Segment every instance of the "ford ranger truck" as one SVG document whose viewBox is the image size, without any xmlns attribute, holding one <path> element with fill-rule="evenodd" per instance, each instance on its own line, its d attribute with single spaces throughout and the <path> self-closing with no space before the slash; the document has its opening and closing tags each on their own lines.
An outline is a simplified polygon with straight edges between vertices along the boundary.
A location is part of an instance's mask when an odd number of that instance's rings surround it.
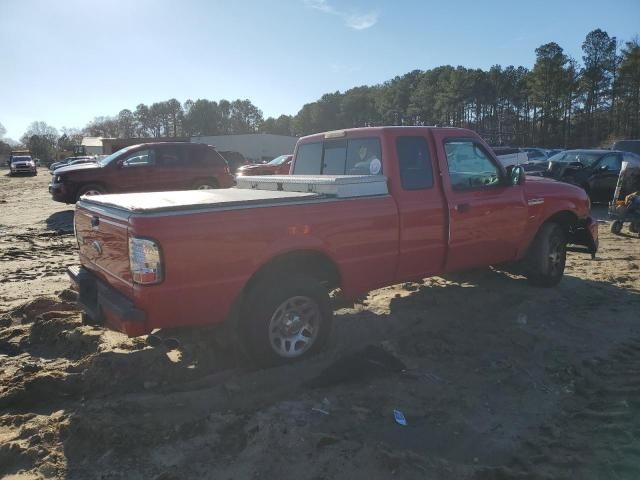
<svg viewBox="0 0 640 480">
<path fill-rule="evenodd" d="M 526 178 L 521 166 L 503 167 L 486 143 L 475 132 L 457 128 L 421 127 L 374 127 L 327 132 L 300 138 L 295 149 L 291 175 L 238 177 L 238 187 L 218 190 L 119 194 L 82 197 L 76 206 L 75 225 L 81 265 L 70 267 L 69 273 L 79 290 L 79 301 L 90 319 L 134 336 L 165 328 L 227 323 L 262 364 L 292 361 L 315 353 L 327 343 L 333 317 L 329 291 L 339 288 L 346 299 L 353 299 L 379 287 L 477 267 L 516 263 L 533 286 L 552 287 L 561 281 L 568 249 L 595 255 L 598 247 L 597 224 L 590 215 L 590 202 L 582 188 L 543 178 Z"/>
</svg>

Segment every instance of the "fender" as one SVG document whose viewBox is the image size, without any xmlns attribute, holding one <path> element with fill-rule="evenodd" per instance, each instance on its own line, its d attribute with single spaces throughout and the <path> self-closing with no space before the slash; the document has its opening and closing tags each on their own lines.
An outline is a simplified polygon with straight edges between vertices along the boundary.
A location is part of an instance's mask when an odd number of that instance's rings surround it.
<svg viewBox="0 0 640 480">
<path fill-rule="evenodd" d="M 547 199 L 541 199 L 544 201 L 540 203 L 529 204 L 529 209 L 528 226 L 525 232 L 521 248 L 518 252 L 518 258 L 522 258 L 529 248 L 541 226 L 555 216 L 563 215 L 570 216 L 577 222 L 581 218 L 575 213 L 580 210 L 574 201 L 567 199 L 553 199 L 554 201 L 548 203 Z"/>
</svg>

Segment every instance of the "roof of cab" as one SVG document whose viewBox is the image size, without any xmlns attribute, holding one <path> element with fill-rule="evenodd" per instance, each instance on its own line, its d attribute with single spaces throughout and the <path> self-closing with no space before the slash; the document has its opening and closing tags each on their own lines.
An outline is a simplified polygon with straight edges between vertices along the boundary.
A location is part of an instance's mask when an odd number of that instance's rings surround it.
<svg viewBox="0 0 640 480">
<path fill-rule="evenodd" d="M 435 126 L 379 126 L 377 127 L 364 127 L 344 129 L 340 129 L 331 131 L 321 132 L 305 136 L 299 139 L 299 143 L 313 141 L 345 138 L 354 137 L 362 137 L 368 135 L 376 135 L 395 130 L 404 132 L 422 130 L 441 130 L 467 132 L 470 130 L 457 127 Z"/>
</svg>

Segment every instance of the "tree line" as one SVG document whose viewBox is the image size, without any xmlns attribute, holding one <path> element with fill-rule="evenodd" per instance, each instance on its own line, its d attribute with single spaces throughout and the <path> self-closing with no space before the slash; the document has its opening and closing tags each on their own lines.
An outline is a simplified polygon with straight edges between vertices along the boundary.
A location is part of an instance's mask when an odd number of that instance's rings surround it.
<svg viewBox="0 0 640 480">
<path fill-rule="evenodd" d="M 542 45 L 535 50 L 536 60 L 533 68 L 495 65 L 488 70 L 443 66 L 424 71 L 416 70 L 395 78 L 381 85 L 357 87 L 346 91 L 327 94 L 317 101 L 303 106 L 296 116 L 289 118 L 267 119 L 264 124 L 277 133 L 285 132 L 287 123 L 291 132 L 305 134 L 332 129 L 374 125 L 438 125 L 471 128 L 493 144 L 532 145 L 552 147 L 588 147 L 606 144 L 617 138 L 640 138 L 640 44 L 637 38 L 619 46 L 616 38 L 597 28 L 587 35 L 582 45 L 582 65 L 568 56 L 558 44 L 553 42 Z"/>
<path fill-rule="evenodd" d="M 176 98 L 148 105 L 140 104 L 133 110 L 125 109 L 112 117 L 97 117 L 80 131 L 69 129 L 60 136 L 43 122 L 35 122 L 21 140 L 28 146 L 45 140 L 53 149 L 58 142 L 72 142 L 82 135 L 125 138 L 134 137 L 201 136 L 260 132 L 299 136 L 326 130 L 377 125 L 438 125 L 471 128 L 492 144 L 531 145 L 554 147 L 587 147 L 607 144 L 618 138 L 640 138 L 640 42 L 638 38 L 622 43 L 600 28 L 588 33 L 582 44 L 582 63 L 572 58 L 555 41 L 542 45 L 535 50 L 536 60 L 532 68 L 496 65 L 486 70 L 447 65 L 427 70 L 415 70 L 378 85 L 356 87 L 343 92 L 326 93 L 319 100 L 304 105 L 296 115 L 263 118 L 262 112 L 249 100 L 188 100 L 181 104 Z"/>
</svg>

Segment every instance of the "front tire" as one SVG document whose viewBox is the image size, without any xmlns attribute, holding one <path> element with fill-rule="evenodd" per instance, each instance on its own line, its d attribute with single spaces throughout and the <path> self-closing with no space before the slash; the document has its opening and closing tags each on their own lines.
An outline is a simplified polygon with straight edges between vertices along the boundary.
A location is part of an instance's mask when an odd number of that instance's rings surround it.
<svg viewBox="0 0 640 480">
<path fill-rule="evenodd" d="M 283 280 L 282 276 L 266 278 L 253 287 L 248 295 L 246 312 L 240 326 L 242 331 L 240 337 L 245 339 L 250 353 L 260 365 L 276 365 L 295 361 L 314 355 L 324 348 L 329 337 L 333 319 L 333 311 L 328 292 L 319 281 L 312 277 L 300 274 L 293 274 Z"/>
<path fill-rule="evenodd" d="M 539 230 L 527 254 L 525 261 L 526 275 L 531 285 L 542 287 L 551 287 L 555 286 L 559 283 L 563 276 L 566 263 L 566 237 L 564 229 L 559 224 L 553 223 L 545 223 Z"/>
<path fill-rule="evenodd" d="M 79 201 L 81 196 L 85 195 L 89 196 L 96 195 L 101 195 L 105 193 L 104 188 L 98 185 L 90 184 L 81 187 L 78 192 L 76 197 L 76 201 Z"/>
<path fill-rule="evenodd" d="M 610 227 L 610 232 L 618 236 L 621 232 L 623 227 L 623 222 L 619 220 L 614 220 L 616 221 L 613 221 Z"/>
</svg>

